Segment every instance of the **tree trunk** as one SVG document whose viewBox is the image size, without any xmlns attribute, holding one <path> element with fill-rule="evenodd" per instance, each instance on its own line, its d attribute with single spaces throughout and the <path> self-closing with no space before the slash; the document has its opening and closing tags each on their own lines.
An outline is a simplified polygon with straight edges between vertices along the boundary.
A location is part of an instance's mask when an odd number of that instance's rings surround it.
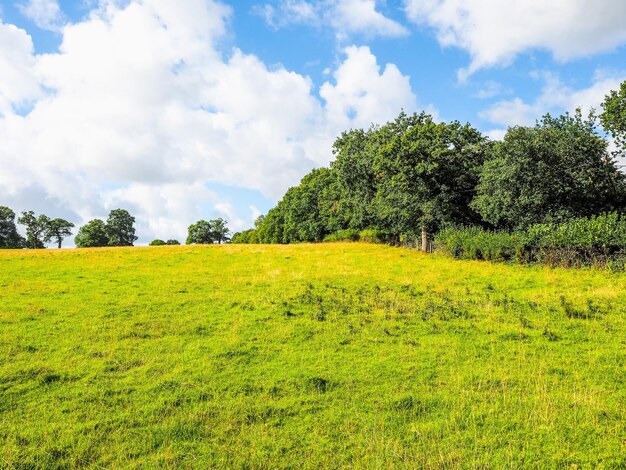
<svg viewBox="0 0 626 470">
<path fill-rule="evenodd" d="M 429 250 L 428 232 L 427 231 L 426 225 L 422 225 L 422 239 L 421 248 L 422 252 L 427 253 Z"/>
<path fill-rule="evenodd" d="M 60 237 L 58 240 L 58 249 L 61 249 L 62 241 Z"/>
</svg>

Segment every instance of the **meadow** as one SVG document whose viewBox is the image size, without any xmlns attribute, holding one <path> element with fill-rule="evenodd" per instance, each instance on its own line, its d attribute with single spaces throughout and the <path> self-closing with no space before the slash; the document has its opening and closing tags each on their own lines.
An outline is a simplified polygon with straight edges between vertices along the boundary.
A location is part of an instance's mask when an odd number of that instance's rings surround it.
<svg viewBox="0 0 626 470">
<path fill-rule="evenodd" d="M 406 249 L 358 243 L 192 246 L 63 250 L 0 251 L 0 467 L 17 468 L 453 468 L 626 468 L 626 274 L 604 270 L 551 268 L 456 260 Z"/>
</svg>

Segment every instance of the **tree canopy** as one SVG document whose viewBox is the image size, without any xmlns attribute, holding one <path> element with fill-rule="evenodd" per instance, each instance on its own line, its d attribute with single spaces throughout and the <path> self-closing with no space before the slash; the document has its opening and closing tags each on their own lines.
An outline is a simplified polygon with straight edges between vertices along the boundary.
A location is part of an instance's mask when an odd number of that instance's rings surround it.
<svg viewBox="0 0 626 470">
<path fill-rule="evenodd" d="M 133 246 L 135 241 L 139 238 L 135 234 L 135 229 L 134 227 L 135 219 L 126 209 L 115 209 L 110 211 L 106 223 L 106 230 L 110 246 Z"/>
<path fill-rule="evenodd" d="M 26 242 L 23 237 L 18 233 L 15 221 L 16 213 L 6 206 L 0 206 L 0 249 L 23 248 Z"/>
<path fill-rule="evenodd" d="M 621 83 L 619 90 L 613 90 L 606 96 L 602 106 L 603 110 L 600 117 L 604 129 L 610 133 L 615 139 L 623 154 L 626 154 L 626 81 Z"/>
<path fill-rule="evenodd" d="M 482 216 L 484 220 L 497 227 L 510 228 L 524 228 L 533 224 L 561 222 L 573 217 L 581 217 L 621 208 L 624 204 L 625 180 L 607 150 L 607 142 L 598 133 L 593 115 L 584 120 L 578 111 L 573 117 L 568 114 L 555 118 L 547 115 L 533 127 L 516 126 L 508 130 L 503 142 L 495 144 L 492 157 L 484 165 L 481 172 L 477 196 L 472 205 Z"/>
<path fill-rule="evenodd" d="M 201 220 L 189 226 L 188 231 L 187 244 L 205 244 L 222 243 L 228 240 L 228 235 L 230 232 L 225 221 L 220 218 L 208 221 Z"/>
<path fill-rule="evenodd" d="M 255 228 L 233 235 L 234 243 L 284 243 L 320 241 L 328 237 L 343 237 L 369 229 L 377 230 L 387 240 L 422 240 L 422 246 L 427 248 L 430 234 L 448 226 L 478 226 L 501 229 L 517 229 L 540 223 L 555 223 L 612 211 L 622 211 L 626 206 L 626 179 L 608 150 L 608 143 L 601 133 L 594 113 L 585 119 L 579 111 L 573 115 L 545 116 L 533 126 L 517 126 L 509 128 L 502 142 L 492 142 L 469 124 L 437 122 L 427 113 L 409 115 L 402 113 L 393 121 L 364 130 L 355 129 L 342 133 L 333 146 L 334 159 L 329 168 L 315 169 L 303 178 L 300 184 L 288 190 L 278 204 L 256 223 Z M 623 146 L 625 137 L 626 83 L 620 90 L 607 96 L 602 117 L 605 127 Z"/>
<path fill-rule="evenodd" d="M 74 224 L 58 217 L 49 221 L 48 226 L 46 232 L 46 237 L 49 241 L 54 240 L 60 250 L 64 238 L 68 237 L 72 235 L 72 230 L 71 230 L 74 226 Z"/>
<path fill-rule="evenodd" d="M 75 243 L 77 248 L 99 247 L 109 246 L 109 240 L 107 228 L 105 222 L 99 219 L 93 219 L 80 228 L 75 238 Z"/>
<path fill-rule="evenodd" d="M 45 244 L 50 241 L 49 233 L 48 232 L 50 221 L 51 221 L 49 217 L 43 214 L 36 216 L 33 211 L 27 211 L 22 213 L 18 220 L 19 224 L 26 226 L 26 246 L 30 248 L 37 249 L 45 248 Z"/>
</svg>

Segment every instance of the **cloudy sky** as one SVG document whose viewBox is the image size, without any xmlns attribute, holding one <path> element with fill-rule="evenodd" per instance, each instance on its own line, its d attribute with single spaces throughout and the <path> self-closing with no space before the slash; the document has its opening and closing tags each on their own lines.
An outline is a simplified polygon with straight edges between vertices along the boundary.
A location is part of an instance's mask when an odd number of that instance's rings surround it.
<svg viewBox="0 0 626 470">
<path fill-rule="evenodd" d="M 120 206 L 136 216 L 140 243 L 156 238 L 185 238 L 187 225 L 201 218 L 225 217 L 234 230 L 248 227 L 311 169 L 329 164 L 333 139 L 343 130 L 385 122 L 400 113 L 427 110 L 443 120 L 468 121 L 497 140 L 509 125 L 532 124 L 541 114 L 598 106 L 606 92 L 626 79 L 626 2 L 622 0 L 259 0 L 0 0 L 0 205 L 69 219 L 78 225 Z"/>
</svg>

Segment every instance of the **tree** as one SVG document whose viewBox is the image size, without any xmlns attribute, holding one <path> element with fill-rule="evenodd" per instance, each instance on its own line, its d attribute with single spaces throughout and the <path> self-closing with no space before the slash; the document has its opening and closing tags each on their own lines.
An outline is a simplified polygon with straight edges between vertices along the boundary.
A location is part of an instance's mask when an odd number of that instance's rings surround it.
<svg viewBox="0 0 626 470">
<path fill-rule="evenodd" d="M 228 235 L 230 232 L 224 220 L 220 218 L 207 221 L 201 220 L 189 226 L 188 231 L 187 244 L 212 244 L 216 242 L 219 243 L 229 241 Z"/>
<path fill-rule="evenodd" d="M 21 248 L 26 245 L 23 237 L 17 232 L 17 228 L 15 222 L 15 213 L 9 208 L 4 206 L 0 206 L 0 249 Z"/>
<path fill-rule="evenodd" d="M 78 248 L 95 247 L 101 247 L 108 246 L 110 241 L 108 235 L 107 225 L 101 219 L 95 219 L 88 222 L 87 224 L 80 228 L 75 238 L 75 243 Z"/>
<path fill-rule="evenodd" d="M 401 113 L 396 120 L 383 126 L 375 136 L 377 140 L 373 168 L 376 179 L 376 193 L 373 201 L 380 227 L 396 235 L 421 236 L 423 250 L 427 252 L 431 232 L 447 224 L 467 224 L 479 222 L 480 218 L 469 206 L 475 192 L 481 166 L 485 160 L 487 141 L 479 132 L 468 124 L 462 125 L 458 122 L 447 123 L 436 123 L 431 116 L 424 113 L 410 116 Z"/>
<path fill-rule="evenodd" d="M 255 240 L 256 230 L 254 229 L 249 229 L 241 232 L 237 232 L 233 234 L 231 241 L 234 244 L 248 244 L 255 243 L 254 238 Z"/>
<path fill-rule="evenodd" d="M 331 164 L 335 182 L 337 186 L 335 199 L 331 206 L 334 220 L 328 230 L 332 232 L 345 228 L 350 228 L 360 230 L 370 226 L 379 225 L 372 202 L 376 193 L 377 180 L 374 170 L 374 159 L 378 144 L 379 127 L 373 126 L 367 131 L 356 129 L 344 133 L 333 143 L 333 152 L 335 159 Z"/>
<path fill-rule="evenodd" d="M 166 245 L 166 242 L 160 239 L 155 239 L 149 243 L 149 246 L 162 246 Z"/>
<path fill-rule="evenodd" d="M 612 91 L 606 96 L 602 106 L 604 110 L 600 116 L 602 125 L 615 139 L 622 152 L 626 153 L 626 81 L 621 83 L 619 91 Z"/>
<path fill-rule="evenodd" d="M 180 242 L 178 240 L 174 239 L 169 239 L 166 241 L 166 245 L 180 245 Z"/>
<path fill-rule="evenodd" d="M 221 218 L 220 218 L 209 221 L 212 231 L 212 236 L 213 240 L 218 242 L 219 244 L 229 241 L 228 235 L 230 232 L 227 226 L 227 223 Z"/>
<path fill-rule="evenodd" d="M 45 248 L 45 244 L 49 242 L 50 238 L 48 235 L 48 231 L 50 222 L 50 218 L 43 214 L 36 217 L 33 211 L 25 211 L 18 219 L 18 223 L 26 226 L 26 246 L 29 248 L 38 249 Z"/>
<path fill-rule="evenodd" d="M 63 219 L 59 218 L 54 219 L 49 221 L 48 226 L 46 232 L 46 238 L 49 240 L 55 240 L 60 250 L 62 243 L 64 238 L 72 235 L 71 227 L 73 229 L 74 224 Z"/>
<path fill-rule="evenodd" d="M 134 242 L 139 238 L 135 234 L 135 227 L 134 229 L 135 218 L 131 216 L 129 212 L 123 209 L 115 209 L 110 212 L 106 224 L 106 229 L 110 246 L 133 246 Z"/>
<path fill-rule="evenodd" d="M 188 236 L 186 240 L 186 244 L 212 244 L 214 241 L 212 227 L 210 222 L 204 220 L 200 220 L 194 224 L 190 225 L 188 229 Z"/>
<path fill-rule="evenodd" d="M 492 157 L 484 164 L 476 197 L 472 205 L 487 222 L 502 228 L 524 228 L 537 223 L 559 223 L 574 217 L 582 217 L 623 208 L 626 197 L 625 177 L 619 171 L 607 150 L 608 144 L 597 132 L 593 115 L 584 120 L 579 110 L 573 117 L 568 114 L 555 118 L 547 115 L 533 127 L 518 126 L 509 129 L 503 141 L 495 144 Z"/>
</svg>

